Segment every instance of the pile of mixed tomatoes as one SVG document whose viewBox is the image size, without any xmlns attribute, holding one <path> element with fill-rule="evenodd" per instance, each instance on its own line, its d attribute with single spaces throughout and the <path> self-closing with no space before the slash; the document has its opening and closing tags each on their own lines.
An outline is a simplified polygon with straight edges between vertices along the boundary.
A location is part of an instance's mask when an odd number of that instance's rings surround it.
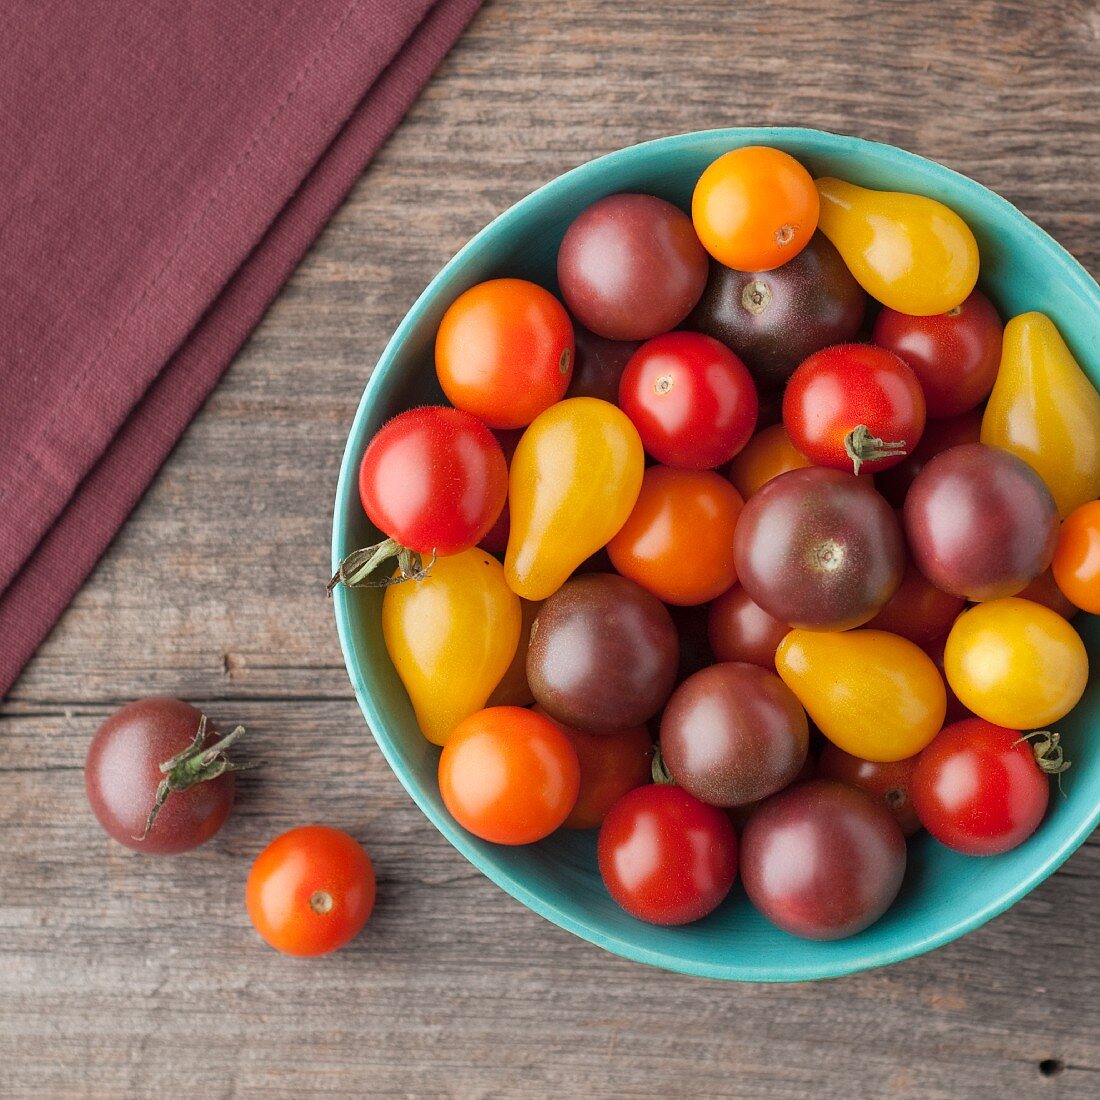
<svg viewBox="0 0 1100 1100">
<path fill-rule="evenodd" d="M 427 739 L 442 746 L 437 775 L 445 806 L 469 832 L 496 844 L 530 844 L 560 828 L 599 829 L 598 865 L 610 895 L 634 916 L 660 925 L 694 921 L 718 907 L 740 873 L 748 897 L 773 923 L 797 935 L 830 940 L 867 928 L 894 900 L 906 869 L 906 837 L 922 827 L 948 847 L 973 855 L 1005 852 L 1028 837 L 1045 815 L 1051 775 L 1067 768 L 1054 725 L 1079 701 L 1089 676 L 1085 646 L 1069 621 L 1079 608 L 1100 613 L 1100 399 L 1048 317 L 1029 312 L 1006 323 L 976 285 L 980 253 L 970 228 L 947 206 L 920 195 L 880 192 L 810 173 L 784 151 L 753 146 L 726 153 L 702 172 L 688 214 L 653 194 L 611 194 L 582 211 L 567 229 L 556 260 L 560 298 L 532 282 L 502 277 L 471 287 L 449 306 L 437 333 L 434 365 L 449 406 L 412 408 L 384 425 L 364 451 L 358 484 L 365 512 L 388 540 L 349 556 L 332 583 L 384 585 L 383 638 Z"/>
</svg>

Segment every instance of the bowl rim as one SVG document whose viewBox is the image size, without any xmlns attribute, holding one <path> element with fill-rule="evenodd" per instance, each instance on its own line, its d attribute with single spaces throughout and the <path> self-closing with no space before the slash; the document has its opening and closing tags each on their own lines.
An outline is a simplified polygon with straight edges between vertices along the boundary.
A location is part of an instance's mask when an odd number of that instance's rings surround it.
<svg viewBox="0 0 1100 1100">
<path fill-rule="evenodd" d="M 347 591 L 338 585 L 333 602 L 342 655 L 355 695 L 375 742 L 406 791 L 436 829 L 484 875 L 532 911 L 560 927 L 616 955 L 667 970 L 712 979 L 774 983 L 832 978 L 885 966 L 923 954 L 962 936 L 999 915 L 1048 877 L 1081 845 L 1100 821 L 1100 804 L 1076 823 L 1060 844 L 1004 894 L 922 939 L 806 963 L 793 962 L 783 971 L 743 961 L 717 963 L 686 959 L 611 935 L 546 899 L 503 868 L 484 865 L 474 837 L 420 794 L 417 782 L 401 759 L 386 716 L 375 702 L 362 672 L 352 659 L 350 607 Z M 521 218 L 527 204 L 562 189 L 579 177 L 633 158 L 643 149 L 684 147 L 705 139 L 727 141 L 731 147 L 808 139 L 838 144 L 836 151 L 852 155 L 871 152 L 891 160 L 920 164 L 1018 222 L 1033 245 L 1051 254 L 1061 268 L 1060 274 L 1100 309 L 1100 287 L 1070 252 L 1005 198 L 975 180 L 926 157 L 885 143 L 806 127 L 736 127 L 684 132 L 627 146 L 585 162 L 552 179 L 515 202 L 481 229 L 442 267 L 416 299 L 385 346 L 367 382 L 348 433 L 338 476 L 331 541 L 332 570 L 340 564 L 340 532 L 348 520 L 349 482 L 355 484 L 367 417 L 394 367 L 398 350 L 433 302 L 439 288 L 485 237 Z"/>
</svg>

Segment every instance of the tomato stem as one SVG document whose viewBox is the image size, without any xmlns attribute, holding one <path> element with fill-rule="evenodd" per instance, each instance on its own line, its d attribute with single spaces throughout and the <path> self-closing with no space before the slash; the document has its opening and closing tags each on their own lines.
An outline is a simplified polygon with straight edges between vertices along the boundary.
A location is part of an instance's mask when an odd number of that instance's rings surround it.
<svg viewBox="0 0 1100 1100">
<path fill-rule="evenodd" d="M 845 452 L 852 461 L 854 474 L 858 475 L 861 467 L 864 463 L 907 454 L 907 445 L 905 441 L 888 442 L 872 435 L 866 425 L 860 424 L 844 437 Z"/>
<path fill-rule="evenodd" d="M 437 557 L 434 551 L 430 562 L 425 566 L 419 553 L 412 551 L 390 537 L 377 544 L 355 550 L 341 561 L 337 570 L 328 583 L 327 589 L 330 596 L 336 586 L 341 583 L 350 588 L 363 587 L 383 587 L 409 580 L 419 580 L 427 577 Z M 391 558 L 397 558 L 398 574 L 371 580 L 371 574 Z"/>
<path fill-rule="evenodd" d="M 676 785 L 675 781 L 664 762 L 660 747 L 658 745 L 653 748 L 653 755 L 651 767 L 651 774 L 653 782 L 657 784 Z"/>
<path fill-rule="evenodd" d="M 1061 775 L 1071 767 L 1071 762 L 1066 760 L 1060 742 L 1060 734 L 1055 731 L 1040 730 L 1021 735 L 1017 743 L 1028 742 L 1037 764 L 1045 774 L 1057 776 L 1059 790 L 1062 790 Z"/>
</svg>

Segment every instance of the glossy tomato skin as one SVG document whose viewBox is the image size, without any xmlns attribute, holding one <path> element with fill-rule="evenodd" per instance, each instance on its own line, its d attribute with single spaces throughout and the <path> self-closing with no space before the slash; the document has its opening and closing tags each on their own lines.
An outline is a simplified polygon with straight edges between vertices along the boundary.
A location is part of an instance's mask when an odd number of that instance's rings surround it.
<svg viewBox="0 0 1100 1100">
<path fill-rule="evenodd" d="M 575 326 L 575 361 L 567 397 L 594 397 L 613 404 L 617 403 L 620 379 L 627 362 L 639 346 L 640 341 L 626 341 L 610 340 L 595 334 L 581 326 Z"/>
<path fill-rule="evenodd" d="M 737 580 L 733 559 L 733 536 L 743 505 L 741 496 L 726 479 L 714 471 L 677 469 L 656 465 L 645 470 L 641 491 L 630 517 L 606 547 L 616 571 L 638 583 L 667 604 L 695 605 L 707 602 L 728 589 Z"/>
<path fill-rule="evenodd" d="M 906 868 L 906 843 L 900 828 L 887 810 L 861 790 L 831 780 L 813 779 L 788 788 L 764 802 L 750 818 L 742 834 L 741 867 L 744 886 L 753 904 L 773 923 L 791 934 L 815 940 L 835 940 L 856 934 L 880 918 L 897 896 Z"/>
<path fill-rule="evenodd" d="M 734 561 L 740 583 L 751 599 L 775 619 L 810 630 L 844 631 L 865 623 L 881 610 L 900 584 L 904 569 L 904 550 L 900 528 L 894 513 L 870 485 L 850 473 L 816 467 L 788 472 L 768 482 L 745 504 L 734 535 Z"/>
<path fill-rule="evenodd" d="M 562 293 L 572 315 L 590 331 L 611 340 L 644 340 L 674 328 L 687 316 L 703 292 L 708 274 L 708 258 L 687 216 L 674 205 L 651 195 L 621 193 L 602 198 L 583 211 L 568 227 L 557 255 L 557 274 Z"/>
<path fill-rule="evenodd" d="M 598 843 L 598 864 L 603 881 L 614 900 L 635 918 L 659 925 L 681 925 L 700 919 L 714 910 L 729 893 L 737 874 L 737 839 L 733 826 L 724 811 L 706 805 L 682 789 L 668 784 L 651 784 L 628 792 L 608 813 L 601 828 Z"/>
<path fill-rule="evenodd" d="M 979 443 L 960 446 L 939 454 L 921 471 L 907 494 L 903 513 L 906 533 L 915 564 L 936 587 L 957 596 L 980 601 L 1015 595 L 1051 564 L 1058 535 L 1058 517 L 1054 499 L 1037 474 L 1020 459 L 1006 451 Z"/>
<path fill-rule="evenodd" d="M 448 810 L 460 825 L 483 840 L 504 845 L 522 845 L 542 839 L 562 825 L 575 806 L 580 784 L 580 767 L 577 754 L 563 731 L 545 715 L 520 707 L 488 708 L 470 716 L 456 728 L 440 756 L 438 768 L 439 791 Z"/>
<path fill-rule="evenodd" d="M 1094 614 L 1100 614 L 1100 501 L 1094 501 L 1079 506 L 1067 516 L 1061 527 L 1052 567 L 1057 586 L 1073 606 Z"/>
<path fill-rule="evenodd" d="M 714 337 L 733 350 L 742 359 L 761 387 L 781 387 L 804 359 L 824 347 L 851 342 L 859 332 L 868 298 L 847 268 L 837 251 L 823 235 L 817 232 L 797 256 L 771 271 L 743 272 L 712 262 L 707 287 L 685 326 Z"/>
<path fill-rule="evenodd" d="M 720 663 L 697 672 L 677 688 L 663 712 L 660 729 L 660 744 L 664 765 L 677 784 L 707 804 L 727 808 L 757 801 L 789 785 L 805 764 L 808 748 L 808 722 L 801 704 L 775 673 L 747 663 Z"/>
<path fill-rule="evenodd" d="M 973 409 L 990 394 L 1000 363 L 1003 326 L 1000 317 L 990 301 L 981 291 L 975 290 L 952 311 L 926 316 L 911 316 L 884 307 L 876 319 L 872 337 L 874 344 L 894 352 L 912 369 L 919 379 L 930 418 L 954 417 Z"/>
<path fill-rule="evenodd" d="M 169 698 L 147 698 L 128 704 L 110 716 L 100 727 L 89 744 L 84 771 L 86 793 L 93 812 L 107 833 L 127 848 L 153 855 L 166 855 L 187 851 L 209 840 L 223 826 L 233 806 L 235 777 L 232 771 L 168 795 L 147 835 L 141 840 L 163 774 L 159 766 L 191 746 L 203 714 L 183 701 Z M 219 737 L 218 731 L 208 723 L 205 745 L 212 745 Z"/>
<path fill-rule="evenodd" d="M 876 616 L 867 623 L 869 628 L 885 631 L 905 637 L 924 648 L 928 647 L 947 634 L 956 617 L 961 613 L 965 605 L 965 599 L 942 591 L 929 582 L 911 560 L 907 565 L 901 584 Z"/>
<path fill-rule="evenodd" d="M 700 333 L 670 332 L 645 342 L 630 358 L 620 382 L 619 403 L 637 429 L 647 452 L 661 463 L 675 467 L 706 469 L 725 464 L 746 444 L 754 432 L 759 407 L 755 386 L 743 363 L 729 349 L 715 340 Z"/>
<path fill-rule="evenodd" d="M 668 611 L 654 596 L 629 579 L 617 575 L 593 573 L 571 579 L 544 602 L 535 623 L 528 653 L 527 678 L 537 702 L 547 713 L 565 725 L 592 732 L 606 732 L 644 723 L 664 705 L 675 683 L 680 649 L 676 630 Z"/>
<path fill-rule="evenodd" d="M 562 398 L 570 381 L 574 354 L 573 324 L 561 303 L 544 288 L 523 279 L 503 278 L 479 283 L 459 296 L 445 312 L 436 336 L 435 357 L 437 376 L 444 393 L 455 407 L 468 411 L 492 428 L 517 428 L 529 424 L 540 412 Z"/>
<path fill-rule="evenodd" d="M 911 836 L 920 830 L 921 824 L 912 803 L 912 778 L 920 755 L 888 763 L 867 761 L 851 755 L 831 743 L 827 743 L 822 750 L 817 766 L 817 775 L 822 778 L 835 780 L 860 789 L 881 803 L 893 817 L 905 836 Z"/>
<path fill-rule="evenodd" d="M 406 410 L 383 426 L 367 446 L 359 470 L 359 495 L 368 518 L 385 534 L 416 553 L 446 556 L 473 547 L 483 539 L 499 517 L 507 496 L 508 470 L 500 445 L 481 421 L 469 412 L 437 405 Z"/>
<path fill-rule="evenodd" d="M 774 672 L 776 650 L 790 629 L 789 625 L 774 618 L 754 602 L 740 584 L 734 586 L 710 604 L 708 615 L 708 635 L 711 649 L 716 659 L 725 662 L 746 662 Z"/>
<path fill-rule="evenodd" d="M 924 827 L 942 844 L 969 855 L 994 855 L 1018 846 L 1036 830 L 1046 812 L 1050 782 L 1037 763 L 1031 746 L 1018 731 L 998 726 L 977 717 L 947 726 L 922 753 L 913 778 L 912 789 L 916 811 Z"/>
<path fill-rule="evenodd" d="M 894 508 L 902 508 L 908 491 L 916 477 L 928 462 L 939 453 L 960 445 L 980 442 L 981 420 L 980 410 L 973 410 L 957 417 L 929 420 L 916 448 L 904 458 L 902 462 L 875 475 L 875 486 Z"/>
<path fill-rule="evenodd" d="M 376 893 L 376 881 L 371 860 L 361 845 L 344 831 L 321 825 L 297 827 L 275 839 L 256 859 L 248 877 L 245 896 L 250 919 L 263 939 L 282 953 L 305 957 L 327 954 L 342 947 L 357 935 L 372 912 Z"/>
<path fill-rule="evenodd" d="M 911 369 L 891 351 L 862 344 L 846 344 L 823 349 L 803 361 L 791 377 L 784 395 L 783 421 L 793 444 L 816 465 L 855 472 L 877 473 L 899 463 L 918 445 L 926 422 L 925 402 L 918 379 Z M 892 453 L 873 458 L 877 451 L 868 449 L 856 470 L 844 444 L 847 436 L 862 424 L 873 438 L 896 445 Z"/>
<path fill-rule="evenodd" d="M 749 442 L 732 460 L 728 472 L 730 481 L 742 496 L 746 500 L 768 481 L 790 470 L 806 468 L 813 464 L 795 448 L 781 423 L 777 423 L 758 431 Z"/>
</svg>

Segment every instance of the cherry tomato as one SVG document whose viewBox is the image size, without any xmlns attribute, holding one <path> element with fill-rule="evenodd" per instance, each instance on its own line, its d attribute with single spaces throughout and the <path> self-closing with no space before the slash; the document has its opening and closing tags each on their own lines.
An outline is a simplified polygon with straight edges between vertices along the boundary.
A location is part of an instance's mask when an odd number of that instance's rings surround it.
<svg viewBox="0 0 1100 1100">
<path fill-rule="evenodd" d="M 744 271 L 769 271 L 796 257 L 809 242 L 818 224 L 819 199 L 811 176 L 799 162 L 786 153 L 770 147 L 750 146 L 730 151 L 709 164 L 696 184 L 692 201 L 692 220 L 700 240 L 709 253 L 724 266 Z"/>
<path fill-rule="evenodd" d="M 912 483 L 927 463 L 939 453 L 964 444 L 980 442 L 981 410 L 973 410 L 960 416 L 944 419 L 929 420 L 918 444 L 900 463 L 875 475 L 875 486 L 893 507 L 900 509 Z"/>
<path fill-rule="evenodd" d="M 562 304 L 544 288 L 522 279 L 502 278 L 480 283 L 461 294 L 446 311 L 438 329 L 435 347 L 436 372 L 442 389 L 452 404 L 473 414 L 492 428 L 517 428 L 527 425 L 541 412 L 563 397 L 570 381 L 574 354 L 574 339 L 571 321 Z"/>
<path fill-rule="evenodd" d="M 1016 730 L 999 726 L 979 718 L 971 718 L 946 727 L 922 753 L 911 781 L 914 804 L 922 825 L 940 842 L 953 849 L 969 855 L 993 855 L 1015 848 L 1034 832 L 1044 816 L 1049 798 L 1049 781 L 1037 761 L 1033 746 Z"/>
<path fill-rule="evenodd" d="M 580 767 L 580 785 L 576 803 L 562 826 L 571 829 L 589 829 L 599 827 L 614 804 L 629 791 L 650 782 L 653 756 L 653 743 L 648 729 L 644 725 L 598 734 L 582 731 L 557 722 L 537 706 L 533 710 L 556 724 L 576 751 Z"/>
<path fill-rule="evenodd" d="M 729 479 L 745 500 L 752 496 L 761 486 L 781 474 L 791 470 L 809 467 L 811 463 L 791 442 L 782 424 L 774 424 L 757 433 L 733 459 L 728 472 Z"/>
<path fill-rule="evenodd" d="M 964 706 L 987 721 L 1015 729 L 1037 729 L 1059 721 L 1078 703 L 1088 679 L 1088 656 L 1082 640 L 1071 625 L 1054 611 L 1026 600 L 1011 597 L 979 604 L 964 612 L 953 625 L 945 648 L 945 669 L 949 683 Z"/>
<path fill-rule="evenodd" d="M 564 732 L 545 715 L 517 707 L 495 707 L 477 712 L 457 726 L 440 756 L 438 768 L 439 791 L 448 810 L 460 825 L 483 840 L 506 845 L 521 845 L 540 840 L 561 826 L 575 806 L 580 784 L 580 767 L 577 754 Z"/>
<path fill-rule="evenodd" d="M 620 381 L 619 403 L 636 427 L 646 451 L 664 465 L 700 469 L 712 468 L 729 461 L 751 439 L 758 413 L 758 398 L 751 376 L 739 359 L 720 342 L 699 333 L 671 332 L 645 342 L 631 358 Z"/>
<path fill-rule="evenodd" d="M 631 790 L 618 801 L 605 818 L 598 839 L 598 860 L 601 876 L 612 898 L 635 918 L 659 925 L 681 925 L 701 918 L 716 909 L 730 891 L 737 874 L 737 839 L 732 823 L 723 811 L 704 804 L 687 792 L 670 784 L 652 784 Z"/>
<path fill-rule="evenodd" d="M 793 445 L 816 465 L 851 471 L 877 473 L 897 464 L 918 445 L 925 425 L 925 404 L 919 381 L 911 369 L 891 351 L 860 344 L 848 344 L 827 348 L 812 355 L 795 370 L 784 394 L 783 421 Z"/>
<path fill-rule="evenodd" d="M 568 397 L 594 397 L 613 404 L 617 403 L 620 379 L 627 362 L 639 346 L 639 341 L 619 341 L 606 339 L 580 326 L 575 327 L 575 361 L 571 380 L 567 393 Z"/>
<path fill-rule="evenodd" d="M 1016 594 L 1020 598 L 1040 604 L 1054 611 L 1067 620 L 1071 619 L 1081 610 L 1068 599 L 1058 586 L 1051 569 L 1047 569 L 1026 587 Z"/>
<path fill-rule="evenodd" d="M 855 757 L 829 742 L 822 750 L 817 766 L 817 775 L 822 778 L 832 779 L 858 788 L 877 800 L 889 811 L 905 835 L 910 836 L 920 830 L 921 824 L 912 803 L 911 789 L 913 773 L 920 755 L 891 762 L 871 762 Z"/>
<path fill-rule="evenodd" d="M 989 395 L 996 378 L 1000 361 L 1003 325 L 992 303 L 979 290 L 974 290 L 962 303 L 948 312 L 924 316 L 911 316 L 884 307 L 876 319 L 872 337 L 874 344 L 894 352 L 913 370 L 921 384 L 929 418 L 956 417 L 974 408 Z"/>
<path fill-rule="evenodd" d="M 713 654 L 718 661 L 747 662 L 769 670 L 775 670 L 775 653 L 780 643 L 789 631 L 789 625 L 774 618 L 753 601 L 741 585 L 735 585 L 711 603 L 708 614 L 708 637 Z"/>
<path fill-rule="evenodd" d="M 275 839 L 256 859 L 247 879 L 246 900 L 249 917 L 263 939 L 278 950 L 294 956 L 318 956 L 340 949 L 359 933 L 372 912 L 377 887 L 371 860 L 360 844 L 345 832 L 319 824 L 294 828 Z"/>
<path fill-rule="evenodd" d="M 924 648 L 944 637 L 965 604 L 965 599 L 944 592 L 934 586 L 920 571 L 911 560 L 907 566 L 901 584 L 876 616 L 867 623 L 869 628 L 885 631 L 907 638 Z"/>
<path fill-rule="evenodd" d="M 710 470 L 686 470 L 657 466 L 645 470 L 641 491 L 631 516 L 606 548 L 616 571 L 646 588 L 666 604 L 689 605 L 705 603 L 728 589 L 737 580 L 733 559 L 733 535 L 744 501 L 726 479 Z"/>
<path fill-rule="evenodd" d="M 415 553 L 445 556 L 473 547 L 487 534 L 499 516 L 507 495 L 508 469 L 500 446 L 486 427 L 471 413 L 446 407 L 422 407 L 405 411 L 387 423 L 372 439 L 363 456 L 359 476 L 360 497 L 366 514 L 380 531 Z"/>
<path fill-rule="evenodd" d="M 1068 515 L 1062 525 L 1052 566 L 1053 574 L 1059 588 L 1074 606 L 1093 614 L 1100 614 L 1100 501 L 1092 501 L 1078 507 Z"/>
</svg>

